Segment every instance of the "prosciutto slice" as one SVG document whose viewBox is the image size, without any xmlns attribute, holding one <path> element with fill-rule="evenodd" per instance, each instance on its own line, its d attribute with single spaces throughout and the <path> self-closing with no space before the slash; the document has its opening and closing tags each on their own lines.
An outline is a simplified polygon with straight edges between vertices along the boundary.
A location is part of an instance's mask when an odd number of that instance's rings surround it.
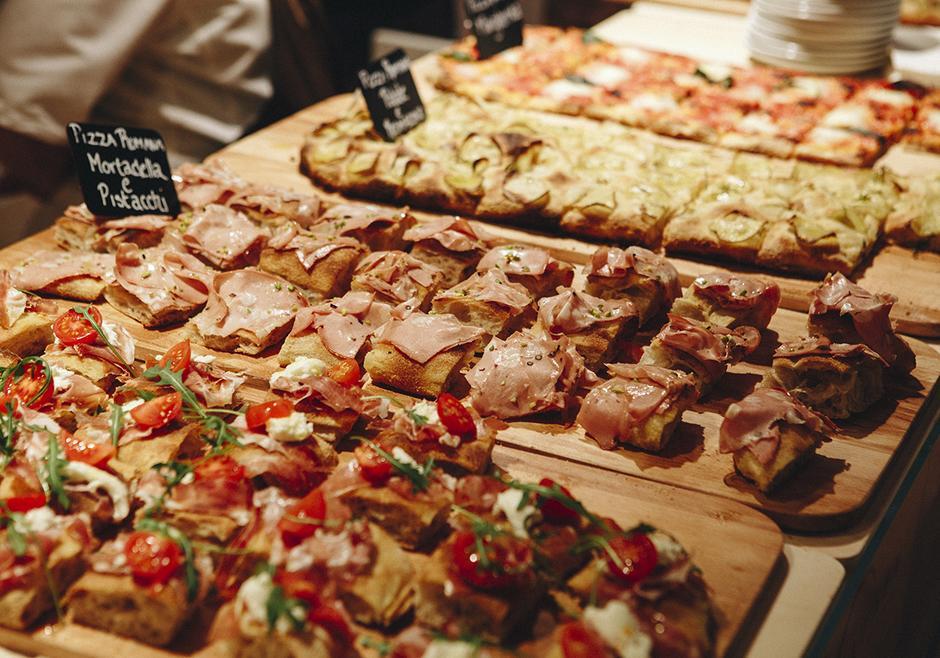
<svg viewBox="0 0 940 658">
<path fill-rule="evenodd" d="M 126 243 L 120 246 L 115 256 L 115 277 L 118 285 L 142 302 L 154 313 L 169 309 L 194 310 L 207 302 L 212 271 L 194 256 L 163 247 L 142 250 L 134 244 Z"/>
<path fill-rule="evenodd" d="M 554 296 L 542 298 L 538 303 L 538 311 L 541 324 L 553 335 L 582 332 L 600 323 L 617 321 L 623 318 L 639 318 L 632 302 L 625 300 L 607 300 L 595 297 L 583 292 L 567 289 Z"/>
<path fill-rule="evenodd" d="M 659 410 L 668 406 L 684 391 L 694 388 L 694 380 L 687 374 L 679 371 L 648 365 L 612 364 L 607 368 L 614 377 L 594 388 L 586 395 L 576 420 L 602 449 L 612 449 L 617 443 L 633 435 L 642 423 Z"/>
<path fill-rule="evenodd" d="M 246 375 L 225 370 L 212 365 L 192 360 L 183 383 L 198 396 L 207 407 L 220 407 L 232 404 L 235 392 L 247 379 Z"/>
<path fill-rule="evenodd" d="M 585 369 L 583 360 L 565 335 L 557 339 L 531 332 L 516 332 L 505 341 L 493 337 L 480 361 L 467 373 L 467 380 L 471 388 L 471 404 L 481 415 L 493 415 L 504 419 L 520 417 L 545 411 L 566 409 L 574 399 L 579 388 L 595 381 L 594 375 Z"/>
<path fill-rule="evenodd" d="M 6 270 L 0 270 L 0 328 L 9 329 L 23 314 L 26 310 L 28 301 L 25 293 L 13 287 L 11 274 Z"/>
<path fill-rule="evenodd" d="M 212 281 L 206 309 L 192 320 L 202 335 L 229 336 L 240 330 L 251 333 L 260 342 L 273 332 L 292 322 L 298 310 L 307 305 L 306 300 L 289 283 L 278 277 L 258 270 L 246 269 L 217 274 Z"/>
<path fill-rule="evenodd" d="M 250 252 L 259 252 L 266 240 L 266 235 L 247 216 L 228 207 L 216 204 L 210 204 L 203 209 L 195 212 L 182 238 L 184 245 L 192 252 L 219 267 L 235 262 Z"/>
<path fill-rule="evenodd" d="M 435 356 L 452 348 L 478 339 L 484 335 L 483 329 L 463 324 L 457 318 L 449 314 L 431 315 L 415 312 L 403 317 L 393 317 L 377 332 L 374 340 L 378 343 L 388 343 L 413 360 L 422 364 L 426 363 Z"/>
<path fill-rule="evenodd" d="M 12 271 L 12 285 L 18 289 L 30 291 L 40 291 L 51 285 L 75 278 L 92 278 L 108 283 L 114 280 L 115 255 L 87 252 L 67 252 L 50 250 L 38 252 L 24 261 L 21 265 Z"/>
<path fill-rule="evenodd" d="M 824 282 L 812 292 L 809 311 L 811 324 L 815 317 L 823 316 L 829 313 L 835 313 L 850 320 L 861 340 L 890 364 L 897 358 L 894 341 L 894 330 L 888 315 L 897 299 L 894 295 L 879 293 L 872 293 L 852 282 L 840 273 L 828 275 Z"/>
<path fill-rule="evenodd" d="M 531 304 L 533 300 L 532 296 L 524 286 L 510 281 L 502 270 L 496 269 L 490 269 L 480 272 L 476 272 L 471 276 L 455 286 L 438 294 L 435 299 L 470 299 L 497 304 L 516 311 L 521 311 Z"/>
<path fill-rule="evenodd" d="M 429 288 L 441 277 L 438 269 L 414 258 L 406 253 L 398 251 L 380 251 L 368 255 L 360 262 L 355 271 L 354 278 L 358 284 L 398 302 L 408 301 L 419 294 L 419 287 Z"/>
<path fill-rule="evenodd" d="M 813 336 L 782 344 L 774 352 L 774 358 L 786 358 L 797 359 L 801 357 L 814 355 L 838 358 L 849 358 L 864 355 L 877 359 L 887 366 L 888 362 L 876 352 L 864 344 L 835 343 L 826 337 L 818 336 Z"/>
<path fill-rule="evenodd" d="M 370 229 L 374 227 L 378 229 L 389 227 L 407 218 L 407 213 L 364 204 L 349 204 L 341 203 L 329 207 L 320 216 L 316 223 L 309 226 L 310 230 L 315 233 L 333 236 L 351 235 L 356 232 Z"/>
<path fill-rule="evenodd" d="M 433 240 L 446 250 L 460 252 L 466 252 L 476 250 L 486 250 L 494 241 L 494 237 L 482 229 L 476 228 L 467 221 L 458 217 L 442 217 L 421 221 L 404 233 L 403 238 L 408 241 L 417 242 L 428 240 Z"/>
<path fill-rule="evenodd" d="M 292 336 L 301 335 L 315 331 L 323 344 L 331 353 L 341 358 L 354 358 L 360 351 L 367 338 L 389 319 L 392 308 L 387 304 L 375 301 L 372 293 L 361 291 L 352 291 L 342 297 L 299 310 L 291 334 Z"/>
<path fill-rule="evenodd" d="M 781 438 L 781 427 L 787 425 L 802 425 L 811 431 L 818 432 L 826 425 L 824 419 L 810 410 L 783 390 L 770 388 L 758 388 L 744 399 L 729 406 L 719 431 L 719 448 L 722 453 L 736 452 L 748 448 L 763 465 L 771 463 L 777 455 Z"/>
<path fill-rule="evenodd" d="M 663 286 L 668 297 L 673 298 L 678 297 L 681 293 L 677 270 L 667 259 L 641 247 L 632 246 L 625 249 L 610 247 L 600 247 L 594 253 L 587 271 L 588 276 L 611 278 L 625 278 L 635 273 L 645 278 L 658 280 Z"/>
<path fill-rule="evenodd" d="M 692 283 L 692 288 L 696 295 L 712 300 L 722 307 L 749 308 L 761 303 L 766 303 L 776 309 L 780 300 L 780 288 L 776 283 L 758 278 L 716 271 L 695 278 Z"/>
</svg>

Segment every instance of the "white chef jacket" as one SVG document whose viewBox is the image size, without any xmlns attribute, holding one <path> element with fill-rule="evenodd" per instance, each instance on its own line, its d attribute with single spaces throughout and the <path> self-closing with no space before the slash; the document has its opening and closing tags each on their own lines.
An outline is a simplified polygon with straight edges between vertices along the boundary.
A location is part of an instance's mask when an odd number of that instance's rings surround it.
<svg viewBox="0 0 940 658">
<path fill-rule="evenodd" d="M 64 144 L 66 123 L 76 120 L 152 128 L 160 132 L 168 145 L 172 163 L 198 159 L 239 137 L 254 123 L 273 92 L 268 57 L 271 34 L 269 0 L 0 0 L 0 126 L 55 144 Z"/>
</svg>

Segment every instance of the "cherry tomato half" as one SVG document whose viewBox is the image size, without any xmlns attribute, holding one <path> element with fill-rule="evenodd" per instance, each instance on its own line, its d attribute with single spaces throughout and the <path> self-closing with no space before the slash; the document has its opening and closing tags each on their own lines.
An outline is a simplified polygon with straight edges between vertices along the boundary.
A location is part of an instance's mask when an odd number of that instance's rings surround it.
<svg viewBox="0 0 940 658">
<path fill-rule="evenodd" d="M 309 577 L 307 572 L 290 572 L 279 569 L 274 578 L 274 582 L 282 588 L 284 592 L 288 597 L 300 600 L 312 607 L 320 605 L 320 593 L 323 584 L 315 582 Z"/>
<path fill-rule="evenodd" d="M 352 646 L 355 638 L 349 626 L 345 617 L 335 607 L 324 604 L 316 606 L 310 606 L 308 613 L 308 621 L 312 624 L 320 627 L 324 629 L 332 636 L 344 646 Z"/>
<path fill-rule="evenodd" d="M 368 445 L 363 444 L 358 446 L 354 450 L 354 455 L 364 478 L 372 485 L 380 485 L 387 481 L 391 476 L 392 472 L 392 464 Z"/>
<path fill-rule="evenodd" d="M 440 393 L 436 403 L 439 419 L 450 434 L 461 437 L 465 441 L 471 441 L 476 439 L 477 434 L 475 422 L 471 414 L 456 397 L 448 393 Z"/>
<path fill-rule="evenodd" d="M 43 507 L 47 501 L 46 495 L 42 491 L 13 496 L 2 500 L 8 511 L 22 513 L 36 508 Z"/>
<path fill-rule="evenodd" d="M 321 489 L 317 488 L 313 490 L 300 500 L 284 510 L 285 517 L 279 521 L 278 525 L 284 544 L 290 547 L 297 545 L 305 539 L 313 535 L 322 524 L 326 515 L 326 503 L 324 495 Z M 307 521 L 294 520 L 295 518 Z"/>
<path fill-rule="evenodd" d="M 609 571 L 615 577 L 627 584 L 632 585 L 645 579 L 655 568 L 658 562 L 658 556 L 654 543 L 644 534 L 638 533 L 630 536 L 622 535 L 617 535 L 608 540 L 611 549 L 617 556 L 616 562 L 609 553 L 606 558 Z"/>
<path fill-rule="evenodd" d="M 65 345 L 92 344 L 96 342 L 98 335 L 91 322 L 75 309 L 70 309 L 55 320 L 53 327 L 53 332 L 60 342 Z M 100 326 L 102 319 L 101 315 L 97 308 L 90 306 L 86 308 L 90 317 Z"/>
<path fill-rule="evenodd" d="M 157 397 L 156 397 L 130 410 L 130 415 L 139 426 L 157 429 L 166 426 L 180 414 L 182 406 L 182 398 L 178 391 Z"/>
<path fill-rule="evenodd" d="M 550 523 L 561 525 L 579 525 L 580 521 L 580 516 L 578 512 L 568 507 L 558 500 L 544 496 L 537 497 L 537 503 L 544 519 Z M 557 485 L 551 478 L 543 478 L 539 483 L 540 487 L 551 488 Z M 566 497 L 572 498 L 570 491 L 566 488 L 559 485 L 560 490 Z"/>
<path fill-rule="evenodd" d="M 294 410 L 294 406 L 292 402 L 286 399 L 280 398 L 279 399 L 263 402 L 249 406 L 246 411 L 245 416 L 247 426 L 250 431 L 258 433 L 262 433 L 266 431 L 266 424 L 269 419 L 274 418 L 281 418 L 289 416 Z"/>
<path fill-rule="evenodd" d="M 559 634 L 559 642 L 564 658 L 606 658 L 613 655 L 611 650 L 604 641 L 597 633 L 580 622 L 571 622 L 562 627 Z"/>
<path fill-rule="evenodd" d="M 359 384 L 361 377 L 361 371 L 357 362 L 353 359 L 343 359 L 330 367 L 326 372 L 326 376 L 345 387 L 351 387 Z"/>
<path fill-rule="evenodd" d="M 63 428 L 58 435 L 59 443 L 63 450 L 65 458 L 70 461 L 76 461 L 85 463 L 97 468 L 106 468 L 109 461 L 115 455 L 116 449 L 109 443 L 98 443 L 78 438 Z"/>
<path fill-rule="evenodd" d="M 169 349 L 160 360 L 159 365 L 168 368 L 172 371 L 179 373 L 185 373 L 189 367 L 191 362 L 191 347 L 190 342 L 188 339 L 176 344 Z"/>
<path fill-rule="evenodd" d="M 34 357 L 30 357 L 21 361 L 8 376 L 4 384 L 3 395 L 16 398 L 22 403 L 30 408 L 37 409 L 51 402 L 54 394 L 54 382 L 50 372 L 48 375 L 42 361 Z"/>
<path fill-rule="evenodd" d="M 162 585 L 169 581 L 179 569 L 183 561 L 182 551 L 177 543 L 166 537 L 148 532 L 137 531 L 129 535 L 125 544 L 124 553 L 128 565 L 136 582 L 142 586 Z"/>
<path fill-rule="evenodd" d="M 452 563 L 458 576 L 469 585 L 483 589 L 502 589 L 518 584 L 533 567 L 533 555 L 531 549 L 527 543 L 511 535 L 501 535 L 494 537 L 483 537 L 482 542 L 490 567 L 484 567 L 481 562 L 474 533 L 469 531 L 455 533 L 451 546 Z"/>
</svg>

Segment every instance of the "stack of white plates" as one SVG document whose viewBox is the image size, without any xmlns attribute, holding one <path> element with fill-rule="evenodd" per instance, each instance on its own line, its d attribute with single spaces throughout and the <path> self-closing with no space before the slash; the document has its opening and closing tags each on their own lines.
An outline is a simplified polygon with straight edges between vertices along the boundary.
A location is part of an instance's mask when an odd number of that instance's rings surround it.
<svg viewBox="0 0 940 658">
<path fill-rule="evenodd" d="M 889 62 L 892 30 L 898 21 L 900 0 L 752 0 L 748 26 L 748 46 L 754 59 L 770 64 L 815 73 L 843 74 L 865 71 L 883 67 Z"/>
</svg>

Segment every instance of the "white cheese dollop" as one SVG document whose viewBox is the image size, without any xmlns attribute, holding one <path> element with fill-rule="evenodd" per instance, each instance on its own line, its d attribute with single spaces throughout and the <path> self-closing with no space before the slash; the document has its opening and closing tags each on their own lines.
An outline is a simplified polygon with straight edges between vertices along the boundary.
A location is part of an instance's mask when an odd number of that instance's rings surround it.
<svg viewBox="0 0 940 658">
<path fill-rule="evenodd" d="M 234 607 L 240 630 L 246 637 L 260 637 L 267 633 L 267 603 L 273 589 L 273 585 L 270 574 L 262 572 L 247 579 L 240 588 L 236 596 Z"/>
<path fill-rule="evenodd" d="M 9 322 L 10 327 L 24 314 L 27 300 L 26 294 L 19 290 L 9 286 L 4 301 Z"/>
<path fill-rule="evenodd" d="M 70 386 L 70 377 L 74 374 L 74 373 L 68 369 L 52 363 L 48 363 L 53 380 L 54 391 L 57 395 Z"/>
<path fill-rule="evenodd" d="M 213 363 L 216 359 L 215 355 L 206 354 L 201 355 L 197 355 L 192 357 L 192 361 L 203 364 L 209 364 Z"/>
<path fill-rule="evenodd" d="M 520 508 L 520 504 L 523 500 L 524 492 L 520 490 L 510 488 L 497 495 L 493 508 L 494 512 L 502 512 L 509 522 L 515 536 L 525 539 L 529 537 L 526 525 L 527 519 L 537 511 L 533 505 L 527 504 Z"/>
<path fill-rule="evenodd" d="M 30 509 L 15 521 L 16 528 L 21 534 L 41 533 L 56 527 L 58 518 L 54 511 L 48 506 Z"/>
<path fill-rule="evenodd" d="M 683 547 L 669 535 L 663 532 L 655 531 L 648 534 L 647 536 L 656 548 L 659 564 L 667 567 L 684 558 L 686 553 Z"/>
<path fill-rule="evenodd" d="M 399 462 L 410 465 L 416 468 L 420 468 L 420 464 L 407 452 L 399 446 L 392 447 L 391 455 Z"/>
<path fill-rule="evenodd" d="M 129 493 L 126 484 L 115 476 L 91 465 L 76 461 L 70 461 L 62 467 L 62 475 L 69 481 L 75 481 L 86 482 L 90 491 L 101 489 L 106 491 L 113 504 L 113 521 L 121 521 L 129 515 Z"/>
<path fill-rule="evenodd" d="M 677 103 L 672 96 L 667 94 L 645 93 L 636 96 L 628 103 L 631 107 L 642 110 L 663 111 L 671 110 L 677 107 Z"/>
<path fill-rule="evenodd" d="M 268 436 L 273 439 L 284 442 L 290 442 L 301 441 L 309 437 L 312 433 L 314 429 L 313 425 L 307 421 L 305 414 L 293 410 L 290 415 L 284 417 L 268 419 L 265 425 Z"/>
<path fill-rule="evenodd" d="M 475 645 L 465 642 L 436 639 L 431 642 L 422 654 L 422 658 L 473 658 L 479 654 L 479 647 Z"/>
<path fill-rule="evenodd" d="M 591 625 L 609 646 L 614 649 L 621 658 L 647 658 L 651 655 L 652 639 L 640 628 L 638 620 L 626 603 L 618 600 L 611 600 L 602 608 L 591 606 L 585 608 L 583 617 L 586 622 Z"/>
<path fill-rule="evenodd" d="M 269 380 L 269 384 L 274 388 L 279 387 L 275 384 L 279 381 L 282 388 L 285 381 L 298 382 L 307 377 L 314 376 L 321 376 L 326 369 L 326 363 L 319 359 L 312 357 L 298 356 L 287 366 L 282 370 L 277 371 L 272 374 Z"/>
<path fill-rule="evenodd" d="M 413 414 L 422 416 L 427 419 L 426 424 L 439 424 L 440 422 L 436 403 L 427 400 L 423 400 L 414 404 L 411 410 Z"/>
</svg>

